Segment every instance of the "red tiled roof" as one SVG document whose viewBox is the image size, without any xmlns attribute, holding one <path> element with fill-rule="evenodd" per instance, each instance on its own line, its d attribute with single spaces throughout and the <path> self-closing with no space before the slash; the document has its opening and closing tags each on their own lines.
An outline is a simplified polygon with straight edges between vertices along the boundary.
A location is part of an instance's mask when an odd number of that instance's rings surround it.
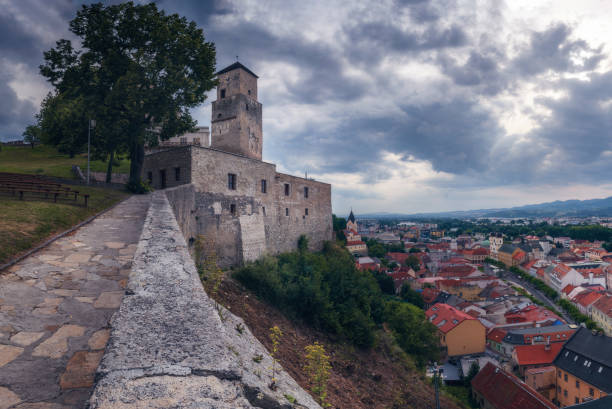
<svg viewBox="0 0 612 409">
<path fill-rule="evenodd" d="M 593 304 L 593 308 L 597 308 L 600 311 L 605 314 L 609 317 L 612 317 L 612 294 L 608 293 L 604 293 L 606 294 L 603 296 Z"/>
<path fill-rule="evenodd" d="M 469 265 L 455 265 L 453 266 L 446 266 L 440 269 L 437 276 L 448 277 L 464 277 L 471 274 L 477 270 Z"/>
<path fill-rule="evenodd" d="M 501 329 L 497 328 L 493 328 L 488 334 L 486 338 L 495 342 L 501 343 L 504 337 L 506 336 L 507 332 Z"/>
<path fill-rule="evenodd" d="M 433 302 L 437 297 L 439 295 L 440 291 L 434 288 L 431 288 L 427 287 L 423 289 L 422 294 L 423 299 L 425 303 L 429 304 Z"/>
<path fill-rule="evenodd" d="M 544 344 L 524 345 L 517 345 L 514 349 L 516 360 L 519 366 L 530 365 L 539 365 L 552 363 L 559 352 L 563 348 L 564 344 L 563 342 L 554 342 L 548 345 Z"/>
<path fill-rule="evenodd" d="M 512 375 L 507 373 L 489 362 L 473 379 L 471 383 L 473 389 L 481 395 L 492 405 L 497 408 L 510 409 L 556 409 L 558 408 L 533 389 Z"/>
<path fill-rule="evenodd" d="M 403 265 L 404 265 L 406 260 L 410 257 L 411 254 L 409 253 L 394 252 L 390 252 L 385 255 L 398 263 L 398 264 Z"/>
<path fill-rule="evenodd" d="M 466 320 L 475 320 L 477 319 L 462 311 L 456 309 L 447 304 L 437 303 L 426 311 L 425 313 L 427 317 L 438 329 L 444 333 L 447 333 Z"/>
<path fill-rule="evenodd" d="M 362 241 L 347 241 L 347 246 L 360 245 L 364 245 L 366 244 Z"/>
<path fill-rule="evenodd" d="M 518 260 L 522 260 L 526 257 L 526 253 L 523 250 L 517 249 L 514 253 L 512 257 L 513 259 Z"/>
<path fill-rule="evenodd" d="M 595 291 L 587 290 L 582 292 L 581 292 L 575 296 L 572 300 L 574 303 L 579 304 L 585 308 L 589 306 L 595 302 L 603 296 L 603 293 Z"/>
<path fill-rule="evenodd" d="M 563 288 L 562 291 L 564 294 L 568 295 L 577 287 L 570 284 L 569 284 Z"/>
<path fill-rule="evenodd" d="M 535 259 L 530 261 L 529 261 L 523 264 L 522 267 L 527 271 L 532 267 L 533 267 L 534 264 L 540 260 Z"/>
<path fill-rule="evenodd" d="M 534 305 L 530 305 L 517 312 L 509 312 L 505 313 L 505 316 L 507 323 L 530 322 L 539 322 L 547 320 L 561 320 L 558 316 L 551 311 L 543 307 L 538 306 Z"/>
</svg>

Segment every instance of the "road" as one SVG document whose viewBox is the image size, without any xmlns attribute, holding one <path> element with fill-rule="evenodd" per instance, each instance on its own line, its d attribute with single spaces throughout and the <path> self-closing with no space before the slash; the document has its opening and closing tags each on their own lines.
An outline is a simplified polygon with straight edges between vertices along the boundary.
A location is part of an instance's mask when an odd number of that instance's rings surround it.
<svg viewBox="0 0 612 409">
<path fill-rule="evenodd" d="M 510 271 L 504 269 L 499 271 L 502 273 L 501 278 L 525 288 L 532 295 L 546 305 L 549 306 L 559 312 L 562 318 L 569 324 L 576 324 L 567 313 L 559 306 L 536 288 L 529 282 L 520 278 Z M 485 263 L 485 272 L 491 275 L 495 275 L 490 265 Z"/>
</svg>

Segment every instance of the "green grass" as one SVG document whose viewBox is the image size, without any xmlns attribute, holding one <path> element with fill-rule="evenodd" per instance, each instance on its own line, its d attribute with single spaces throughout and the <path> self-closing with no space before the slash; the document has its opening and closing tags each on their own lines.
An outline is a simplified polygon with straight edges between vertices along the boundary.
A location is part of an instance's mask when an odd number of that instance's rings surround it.
<svg viewBox="0 0 612 409">
<path fill-rule="evenodd" d="M 2 146 L 0 153 L 0 172 L 24 173 L 45 175 L 71 179 L 73 176 L 71 171 L 72 165 L 79 165 L 85 174 L 87 166 L 87 154 L 76 155 L 73 159 L 68 155 L 59 153 L 55 148 L 49 146 L 39 145 L 33 149 L 28 146 Z M 106 172 L 108 162 L 96 160 L 91 162 L 90 167 L 91 171 L 100 172 Z M 129 159 L 122 159 L 118 167 L 113 167 L 113 173 L 129 173 Z"/>
<path fill-rule="evenodd" d="M 90 194 L 89 208 L 67 204 L 62 204 L 43 201 L 22 201 L 0 196 L 0 264 L 4 264 L 16 256 L 41 243 L 52 235 L 63 231 L 108 207 L 127 197 L 128 193 L 112 189 L 79 186 L 74 188 L 82 194 Z M 83 199 L 79 197 L 79 204 Z"/>
</svg>

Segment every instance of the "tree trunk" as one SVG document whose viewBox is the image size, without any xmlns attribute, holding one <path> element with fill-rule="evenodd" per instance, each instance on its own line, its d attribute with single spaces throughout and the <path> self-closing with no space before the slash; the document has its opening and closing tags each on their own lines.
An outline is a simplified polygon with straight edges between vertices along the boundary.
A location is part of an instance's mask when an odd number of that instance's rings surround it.
<svg viewBox="0 0 612 409">
<path fill-rule="evenodd" d="M 112 179 L 112 169 L 114 158 L 114 151 L 111 151 L 110 156 L 110 157 L 107 168 L 106 179 L 106 183 L 111 183 Z"/>
<path fill-rule="evenodd" d="M 134 188 L 140 185 L 141 179 L 141 175 L 144 159 L 144 144 L 136 142 L 133 142 L 130 149 L 130 167 L 129 184 Z"/>
</svg>

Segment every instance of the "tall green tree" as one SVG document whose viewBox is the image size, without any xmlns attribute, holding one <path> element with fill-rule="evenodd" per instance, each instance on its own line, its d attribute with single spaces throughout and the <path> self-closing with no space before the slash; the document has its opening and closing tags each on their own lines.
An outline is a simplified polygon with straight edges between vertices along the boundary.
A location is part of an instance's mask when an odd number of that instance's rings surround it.
<svg viewBox="0 0 612 409">
<path fill-rule="evenodd" d="M 37 125 L 28 125 L 22 135 L 24 138 L 24 142 L 27 143 L 31 144 L 31 148 L 34 149 L 35 144 L 40 142 L 40 137 L 41 131 L 39 126 Z"/>
<path fill-rule="evenodd" d="M 194 22 L 175 14 L 168 15 L 153 3 L 142 5 L 127 2 L 108 6 L 101 3 L 84 5 L 70 24 L 70 31 L 80 39 L 79 47 L 74 48 L 69 40 L 61 39 L 56 43 L 56 47 L 44 53 L 45 63 L 39 69 L 55 88 L 56 94 L 67 100 L 81 100 L 86 116 L 97 120 L 96 146 L 109 154 L 126 149 L 131 160 L 129 186 L 139 188 L 146 142 L 154 146 L 160 139 L 164 140 L 192 129 L 196 125 L 188 110 L 202 103 L 206 98 L 206 92 L 215 86 L 214 74 L 216 53 L 214 44 L 205 41 L 203 32 Z"/>
<path fill-rule="evenodd" d="M 86 151 L 87 141 L 87 114 L 84 104 L 84 98 L 80 96 L 71 97 L 67 94 L 57 93 L 55 94 L 51 93 L 42 102 L 41 109 L 38 115 L 38 121 L 40 128 L 40 138 L 43 143 L 49 145 L 56 146 L 59 152 L 67 154 L 72 158 L 77 154 Z"/>
</svg>

